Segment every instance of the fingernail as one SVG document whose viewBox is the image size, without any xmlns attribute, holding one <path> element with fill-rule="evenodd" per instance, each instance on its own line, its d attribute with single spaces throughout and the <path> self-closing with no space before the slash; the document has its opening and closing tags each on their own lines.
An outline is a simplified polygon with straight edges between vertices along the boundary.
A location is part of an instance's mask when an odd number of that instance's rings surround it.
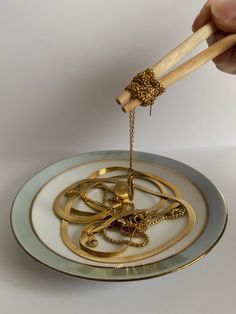
<svg viewBox="0 0 236 314">
<path fill-rule="evenodd" d="M 213 16 L 218 19 L 227 20 L 229 21 L 230 20 L 236 19 L 236 1 L 234 0 L 217 0 L 213 2 L 211 6 L 211 11 Z"/>
</svg>

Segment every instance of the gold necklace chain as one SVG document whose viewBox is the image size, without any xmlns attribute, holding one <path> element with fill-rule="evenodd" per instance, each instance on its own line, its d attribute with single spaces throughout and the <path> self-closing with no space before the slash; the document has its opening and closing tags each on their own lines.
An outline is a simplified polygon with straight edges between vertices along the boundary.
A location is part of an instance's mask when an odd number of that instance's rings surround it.
<svg viewBox="0 0 236 314">
<path fill-rule="evenodd" d="M 130 157 L 129 163 L 130 161 L 130 170 L 133 171 L 133 159 L 134 143 L 135 119 L 135 109 L 129 112 L 129 143 L 130 149 L 129 153 Z"/>
<path fill-rule="evenodd" d="M 129 147 L 130 145 L 129 154 L 129 163 L 128 182 L 128 192 L 129 200 L 132 201 L 133 201 L 134 193 L 134 176 L 133 171 L 134 173 L 133 164 L 134 146 L 134 140 L 135 122 L 135 109 L 129 112 Z"/>
</svg>

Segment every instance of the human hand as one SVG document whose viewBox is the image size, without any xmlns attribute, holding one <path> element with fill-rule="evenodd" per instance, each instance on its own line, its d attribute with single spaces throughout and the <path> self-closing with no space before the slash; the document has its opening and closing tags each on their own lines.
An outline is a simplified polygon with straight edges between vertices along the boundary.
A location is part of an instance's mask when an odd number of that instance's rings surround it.
<svg viewBox="0 0 236 314">
<path fill-rule="evenodd" d="M 192 26 L 193 31 L 195 32 L 210 20 L 212 20 L 218 28 L 219 30 L 210 37 L 207 41 L 209 46 L 226 36 L 230 33 L 236 33 L 236 0 L 208 0 L 202 8 L 195 20 Z M 236 46 L 235 46 L 213 59 L 215 64 L 218 69 L 224 72 L 232 74 L 236 74 Z"/>
</svg>

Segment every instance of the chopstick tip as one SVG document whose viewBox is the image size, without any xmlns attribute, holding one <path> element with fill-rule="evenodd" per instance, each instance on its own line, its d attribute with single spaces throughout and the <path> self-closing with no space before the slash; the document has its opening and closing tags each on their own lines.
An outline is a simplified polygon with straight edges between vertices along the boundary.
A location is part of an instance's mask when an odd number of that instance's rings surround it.
<svg viewBox="0 0 236 314">
<path fill-rule="evenodd" d="M 116 103 L 120 105 L 122 104 L 118 96 L 116 99 Z"/>
</svg>

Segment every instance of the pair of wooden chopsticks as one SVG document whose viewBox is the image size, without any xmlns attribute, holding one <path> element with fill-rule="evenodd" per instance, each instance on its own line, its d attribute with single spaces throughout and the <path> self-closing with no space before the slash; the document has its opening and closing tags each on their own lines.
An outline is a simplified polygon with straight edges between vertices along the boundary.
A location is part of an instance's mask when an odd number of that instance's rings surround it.
<svg viewBox="0 0 236 314">
<path fill-rule="evenodd" d="M 197 69 L 236 44 L 236 34 L 231 34 L 222 39 L 200 53 L 190 59 L 175 69 L 166 74 L 164 74 L 186 54 L 195 48 L 195 47 L 208 38 L 214 33 L 216 32 L 217 28 L 211 21 L 185 40 L 169 53 L 159 61 L 151 67 L 154 71 L 157 77 L 164 85 L 167 88 L 190 73 Z M 128 112 L 132 110 L 142 103 L 137 99 L 132 99 L 129 91 L 125 91 L 115 100 L 121 105 L 124 112 Z"/>
</svg>

